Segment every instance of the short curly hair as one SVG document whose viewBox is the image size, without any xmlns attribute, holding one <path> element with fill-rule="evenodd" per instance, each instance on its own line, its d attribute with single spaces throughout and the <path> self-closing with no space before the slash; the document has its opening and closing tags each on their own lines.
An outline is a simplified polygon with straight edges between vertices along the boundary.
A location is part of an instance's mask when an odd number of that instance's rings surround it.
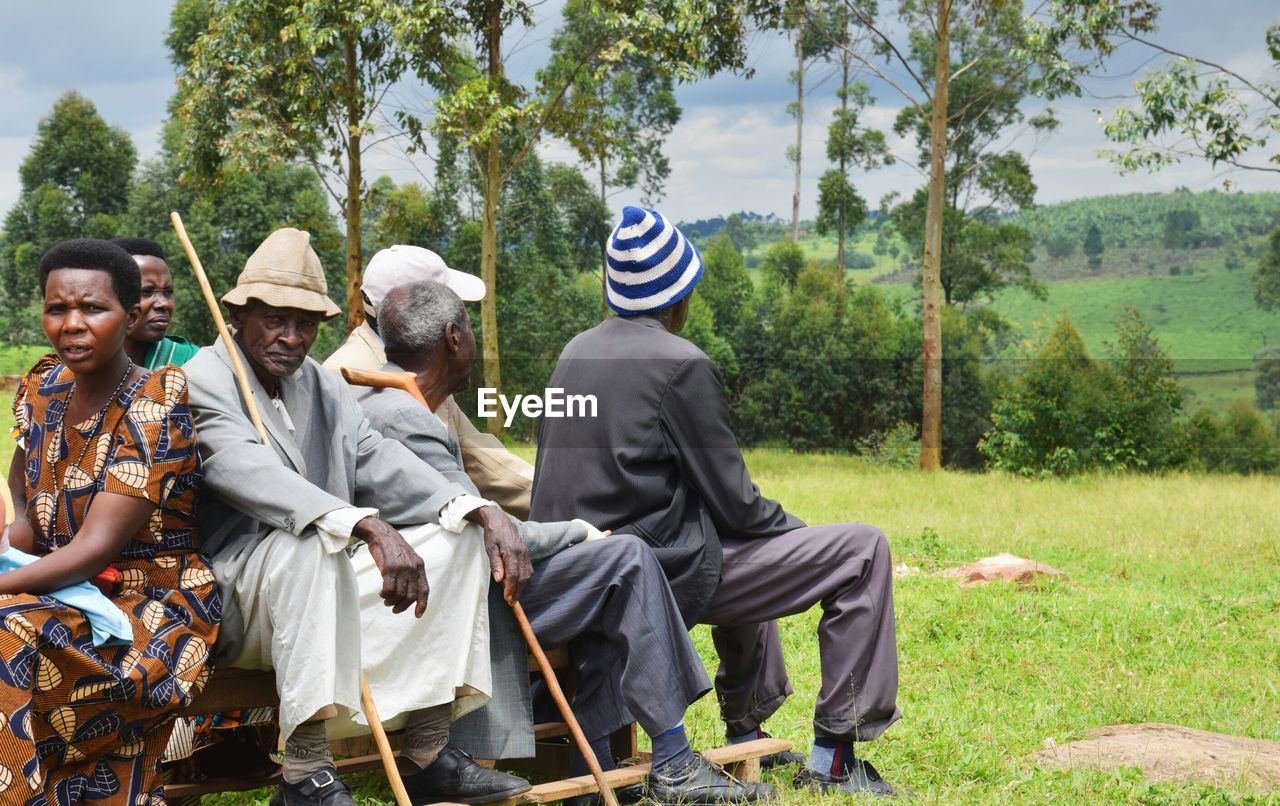
<svg viewBox="0 0 1280 806">
<path fill-rule="evenodd" d="M 139 267 L 131 254 L 115 243 L 104 240 L 84 238 L 61 241 L 43 255 L 39 265 L 39 287 L 43 297 L 45 293 L 50 272 L 61 269 L 84 269 L 104 271 L 110 275 L 114 292 L 123 308 L 127 311 L 139 304 L 141 297 L 141 280 Z"/>
<path fill-rule="evenodd" d="M 118 237 L 110 242 L 122 247 L 125 251 L 134 256 L 151 256 L 167 262 L 166 254 L 161 244 L 153 240 L 142 237 Z"/>
</svg>

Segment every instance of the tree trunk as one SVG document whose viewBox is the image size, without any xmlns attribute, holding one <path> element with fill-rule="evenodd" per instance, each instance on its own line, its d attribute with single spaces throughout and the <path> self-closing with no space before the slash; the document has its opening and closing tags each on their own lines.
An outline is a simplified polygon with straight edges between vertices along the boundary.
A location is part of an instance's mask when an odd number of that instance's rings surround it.
<svg viewBox="0 0 1280 806">
<path fill-rule="evenodd" d="M 798 28 L 796 35 L 797 73 L 796 71 L 797 96 L 795 112 L 796 124 L 796 137 L 794 157 L 794 188 L 792 202 L 791 238 L 794 242 L 798 236 L 798 230 L 800 203 L 801 177 L 802 136 L 804 108 L 804 71 L 803 38 L 802 34 Z"/>
<path fill-rule="evenodd" d="M 609 312 L 607 301 L 607 251 L 608 236 L 601 244 L 602 274 L 601 320 L 608 318 Z M 607 186 L 606 163 L 605 159 L 602 155 L 599 160 L 600 166 L 600 197 L 603 205 L 607 206 L 606 200 Z"/>
<path fill-rule="evenodd" d="M 837 260 L 838 274 L 843 277 L 846 268 L 845 253 L 845 244 L 847 220 L 846 215 L 847 211 L 845 205 L 841 204 L 839 214 Z M 847 96 L 849 81 L 850 57 L 847 50 L 841 50 L 841 59 L 842 76 L 841 87 L 841 111 L 847 114 L 848 104 Z M 847 166 L 843 151 L 838 165 L 840 172 L 847 183 Z"/>
<path fill-rule="evenodd" d="M 923 327 L 923 413 L 921 429 L 920 468 L 926 471 L 938 470 L 941 462 L 942 366 L 940 286 L 943 210 L 946 188 L 945 166 L 950 68 L 949 51 L 949 18 L 952 0 L 936 0 L 937 24 L 934 89 L 931 106 L 930 135 L 930 172 L 925 229 L 924 259 L 922 285 Z"/>
<path fill-rule="evenodd" d="M 483 374 L 485 387 L 500 390 L 499 338 L 496 317 L 496 263 L 498 246 L 496 216 L 502 185 L 499 136 L 495 133 L 490 136 L 483 172 L 484 202 L 482 235 L 481 273 L 487 292 L 481 303 L 481 323 L 483 338 Z M 491 87 L 496 88 L 501 77 L 500 39 L 501 35 L 501 0 L 491 0 L 489 16 L 488 49 L 488 72 Z M 501 417 L 492 417 L 487 422 L 487 431 L 496 436 L 501 434 L 503 425 Z"/>
<path fill-rule="evenodd" d="M 362 180 L 361 151 L 361 110 L 359 102 L 358 67 L 354 33 L 344 36 L 344 49 L 347 125 L 347 182 L 344 215 L 346 226 L 346 298 L 348 331 L 353 330 L 363 322 L 364 312 L 361 288 L 362 255 L 361 242 Z"/>
</svg>

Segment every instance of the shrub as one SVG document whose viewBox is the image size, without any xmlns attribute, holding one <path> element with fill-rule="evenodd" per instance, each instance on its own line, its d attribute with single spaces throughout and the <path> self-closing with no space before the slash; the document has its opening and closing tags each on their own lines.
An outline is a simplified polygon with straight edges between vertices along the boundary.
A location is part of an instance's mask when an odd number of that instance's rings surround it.
<svg viewBox="0 0 1280 806">
<path fill-rule="evenodd" d="M 1183 395 L 1174 377 L 1171 361 L 1136 310 L 1130 309 L 1116 322 L 1117 342 L 1110 346 L 1110 366 L 1096 362 L 1087 355 L 1080 335 L 1065 313 L 1030 355 L 1026 367 L 998 397 L 992 409 L 992 428 L 978 446 L 996 467 L 1024 475 L 1063 475 L 1095 469 L 1153 470 L 1183 465 L 1189 456 L 1179 419 Z"/>
<path fill-rule="evenodd" d="M 1231 404 L 1220 420 L 1210 409 L 1200 408 L 1187 423 L 1187 441 L 1204 469 L 1216 472 L 1248 474 L 1253 473 L 1274 473 L 1280 470 L 1280 439 L 1274 422 L 1270 421 L 1246 401 L 1238 400 Z"/>
<path fill-rule="evenodd" d="M 847 250 L 845 256 L 845 268 L 855 270 L 870 269 L 875 267 L 876 263 L 874 257 L 854 250 Z"/>
</svg>

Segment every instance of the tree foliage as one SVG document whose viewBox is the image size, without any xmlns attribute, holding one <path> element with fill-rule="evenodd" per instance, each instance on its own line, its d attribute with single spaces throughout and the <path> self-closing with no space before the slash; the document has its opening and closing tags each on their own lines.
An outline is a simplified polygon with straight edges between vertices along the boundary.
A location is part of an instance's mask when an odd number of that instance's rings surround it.
<svg viewBox="0 0 1280 806">
<path fill-rule="evenodd" d="M 1280 226 L 1276 226 L 1269 236 L 1266 250 L 1258 261 L 1253 280 L 1255 301 L 1260 308 L 1267 311 L 1274 311 L 1280 309 Z"/>
<path fill-rule="evenodd" d="M 350 327 L 360 322 L 361 211 L 366 191 L 361 158 L 374 144 L 385 96 L 395 83 L 409 75 L 434 76 L 449 53 L 445 34 L 446 6 L 429 0 L 346 0 L 318 3 L 289 0 L 231 0 L 214 4 L 199 0 L 183 0 L 175 10 L 174 59 L 180 70 L 178 111 L 185 123 L 180 159 L 196 176 L 216 181 L 225 163 L 251 171 L 275 162 L 299 159 L 312 167 L 342 211 L 347 224 L 345 296 Z M 406 148 L 421 146 L 422 121 L 417 112 L 402 108 L 387 116 L 407 139 Z M 182 48 L 201 11 L 209 15 L 203 34 Z"/>
<path fill-rule="evenodd" d="M 616 57 L 599 45 L 608 39 L 605 21 L 591 13 L 584 0 L 571 0 L 564 10 L 564 22 L 551 41 L 555 60 L 578 60 L 582 66 L 566 90 L 563 104 L 569 116 L 582 119 L 576 125 L 565 127 L 564 134 L 584 162 L 595 171 L 601 200 L 605 200 L 611 187 L 640 190 L 640 197 L 646 204 L 661 196 L 664 184 L 670 173 L 669 161 L 662 150 L 665 140 L 682 115 L 675 98 L 674 74 L 662 66 L 660 54 L 630 49 Z"/>
<path fill-rule="evenodd" d="M 256 171 L 226 170 L 218 184 L 198 191 L 183 179 L 180 161 L 171 147 L 165 147 L 157 159 L 144 163 L 129 194 L 129 205 L 117 234 L 151 238 L 164 245 L 175 286 L 175 315 L 172 332 L 199 344 L 211 343 L 217 336 L 212 319 L 168 218 L 171 211 L 179 211 L 216 295 L 232 288 L 249 257 L 271 231 L 288 225 L 309 232 L 331 289 L 340 288 L 344 278 L 343 241 L 330 213 L 324 191 L 312 170 L 290 163 L 273 164 Z M 340 321 L 324 328 L 316 349 L 320 356 L 344 340 L 346 330 Z"/>
<path fill-rule="evenodd" d="M 38 125 L 36 136 L 19 169 L 20 187 L 19 199 L 4 218 L 4 236 L 0 244 L 0 259 L 10 335 L 20 339 L 41 339 L 27 307 L 37 295 L 37 270 L 41 255 L 59 241 L 76 237 L 114 237 L 128 202 L 128 192 L 138 155 L 126 131 L 106 124 L 91 101 L 72 90 L 60 97 Z"/>
<path fill-rule="evenodd" d="M 785 238 L 776 242 L 769 247 L 764 256 L 761 267 L 765 277 L 789 290 L 794 288 L 806 264 L 806 258 L 803 248 L 789 238 Z"/>
<path fill-rule="evenodd" d="M 1110 362 L 1098 362 L 1089 357 L 1079 333 L 1065 313 L 1038 343 L 1028 348 L 1024 369 L 995 400 L 991 415 L 993 426 L 979 447 L 994 467 L 1025 475 L 1066 475 L 1092 470 L 1156 470 L 1184 465 L 1188 458 L 1181 419 L 1182 396 L 1168 356 L 1137 312 L 1131 308 L 1116 323 L 1117 342 L 1110 346 Z"/>
</svg>

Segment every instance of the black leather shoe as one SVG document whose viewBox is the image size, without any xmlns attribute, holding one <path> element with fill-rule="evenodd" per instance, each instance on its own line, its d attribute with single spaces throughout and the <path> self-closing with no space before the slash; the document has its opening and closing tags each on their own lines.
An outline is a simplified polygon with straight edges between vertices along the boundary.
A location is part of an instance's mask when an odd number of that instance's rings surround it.
<svg viewBox="0 0 1280 806">
<path fill-rule="evenodd" d="M 614 788 L 614 792 L 619 804 L 636 804 L 644 799 L 645 792 L 644 783 L 638 783 L 626 786 Z M 599 806 L 604 802 L 597 792 L 565 799 L 561 802 L 562 806 Z"/>
<path fill-rule="evenodd" d="M 695 755 L 693 763 L 678 775 L 669 776 L 651 772 L 645 781 L 646 796 L 659 804 L 680 804 L 684 806 L 713 806 L 717 804 L 749 803 L 776 798 L 777 791 L 770 784 L 741 782 L 730 776 L 720 768 L 706 761 L 703 757 Z"/>
<path fill-rule="evenodd" d="M 477 764 L 467 753 L 447 744 L 433 763 L 418 773 L 404 778 L 404 783 L 411 800 L 415 806 L 443 801 L 476 804 L 501 800 L 528 791 L 533 786 L 524 779 L 499 771 L 488 769 Z"/>
<path fill-rule="evenodd" d="M 350 791 L 338 776 L 335 767 L 329 767 L 320 770 L 297 784 L 282 782 L 274 794 L 270 802 L 271 806 L 357 806 Z"/>
<path fill-rule="evenodd" d="M 796 788 L 826 793 L 839 792 L 856 795 L 869 795 L 877 797 L 895 797 L 897 793 L 893 786 L 883 779 L 873 765 L 862 759 L 855 759 L 854 764 L 843 777 L 832 776 L 804 767 L 797 771 L 793 783 Z"/>
</svg>

